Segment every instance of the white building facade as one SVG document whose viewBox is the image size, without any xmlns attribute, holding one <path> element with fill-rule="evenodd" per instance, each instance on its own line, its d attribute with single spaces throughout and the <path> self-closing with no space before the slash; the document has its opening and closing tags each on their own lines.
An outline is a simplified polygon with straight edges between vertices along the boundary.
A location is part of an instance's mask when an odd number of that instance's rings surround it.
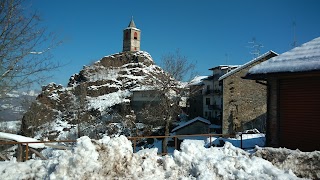
<svg viewBox="0 0 320 180">
<path fill-rule="evenodd" d="M 208 69 L 212 71 L 212 75 L 204 79 L 203 80 L 203 88 L 202 92 L 203 98 L 203 117 L 211 121 L 211 123 L 218 125 L 221 125 L 222 103 L 223 105 L 222 92 L 222 87 L 218 80 L 221 76 L 234 69 L 238 67 L 239 66 L 221 65 Z"/>
</svg>

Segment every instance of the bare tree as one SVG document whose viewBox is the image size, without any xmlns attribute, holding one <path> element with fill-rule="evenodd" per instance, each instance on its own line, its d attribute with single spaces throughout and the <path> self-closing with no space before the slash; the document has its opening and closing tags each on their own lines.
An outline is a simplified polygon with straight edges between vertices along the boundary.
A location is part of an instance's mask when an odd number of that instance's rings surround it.
<svg viewBox="0 0 320 180">
<path fill-rule="evenodd" d="M 5 98 L 6 94 L 14 90 L 20 90 L 31 86 L 36 83 L 40 83 L 47 79 L 50 76 L 48 71 L 58 68 L 59 64 L 54 63 L 50 60 L 52 56 L 49 52 L 52 48 L 60 43 L 56 41 L 52 33 L 48 33 L 47 30 L 40 25 L 41 20 L 35 11 L 31 14 L 22 7 L 23 0 L 0 0 L 0 98 Z"/>
<path fill-rule="evenodd" d="M 196 66 L 192 63 L 189 63 L 187 58 L 181 55 L 178 49 L 175 54 L 170 53 L 162 57 L 162 63 L 164 71 L 153 74 L 150 74 L 146 81 L 146 85 L 153 87 L 158 93 L 159 98 L 157 98 L 158 102 L 156 103 L 157 105 L 149 109 L 145 109 L 143 113 L 145 118 L 150 120 L 157 121 L 161 121 L 165 128 L 165 136 L 169 135 L 169 128 L 171 124 L 177 117 L 181 112 L 181 108 L 179 107 L 179 103 L 184 90 L 184 88 L 179 82 L 179 80 L 183 80 L 185 75 L 192 72 Z M 167 138 L 164 138 L 162 145 L 162 152 L 165 153 L 167 152 Z"/>
<path fill-rule="evenodd" d="M 178 49 L 174 52 L 176 53 L 169 53 L 165 55 L 162 56 L 161 63 L 162 68 L 167 72 L 175 79 L 179 81 L 187 80 L 185 79 L 188 78 L 189 81 L 191 77 L 194 77 L 195 69 L 195 63 L 190 63 L 187 57 L 181 54 L 179 49 Z M 189 75 L 189 77 L 187 77 L 185 76 Z"/>
</svg>

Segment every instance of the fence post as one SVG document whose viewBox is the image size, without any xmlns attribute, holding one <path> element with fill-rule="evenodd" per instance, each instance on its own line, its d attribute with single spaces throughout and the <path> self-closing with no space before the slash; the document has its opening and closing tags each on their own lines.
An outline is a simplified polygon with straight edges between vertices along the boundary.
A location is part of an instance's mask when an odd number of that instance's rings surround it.
<svg viewBox="0 0 320 180">
<path fill-rule="evenodd" d="M 177 151 L 177 137 L 175 135 L 174 139 L 175 137 L 175 148 Z"/>
<path fill-rule="evenodd" d="M 136 150 L 136 138 L 134 136 L 134 144 L 133 151 L 135 154 Z"/>
<path fill-rule="evenodd" d="M 243 140 L 242 133 L 240 134 L 241 140 L 241 149 L 243 149 Z"/>
<path fill-rule="evenodd" d="M 23 160 L 23 149 L 22 144 L 18 144 L 18 162 L 22 162 Z"/>
<path fill-rule="evenodd" d="M 212 135 L 210 133 L 210 146 L 208 147 L 211 147 L 212 143 L 211 145 L 212 141 Z"/>
<path fill-rule="evenodd" d="M 26 155 L 25 159 L 27 162 L 28 158 L 28 151 L 29 151 L 28 147 L 28 143 L 26 143 Z"/>
</svg>

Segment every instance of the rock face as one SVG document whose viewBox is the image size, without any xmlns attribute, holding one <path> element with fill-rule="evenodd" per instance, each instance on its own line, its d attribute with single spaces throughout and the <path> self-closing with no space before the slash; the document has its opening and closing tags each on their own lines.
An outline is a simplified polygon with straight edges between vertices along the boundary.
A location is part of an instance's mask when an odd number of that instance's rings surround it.
<svg viewBox="0 0 320 180">
<path fill-rule="evenodd" d="M 146 81 L 150 81 L 151 76 L 153 80 L 166 74 L 160 67 L 155 65 L 150 55 L 147 52 L 139 51 L 137 52 L 124 52 L 104 57 L 100 60 L 89 66 L 85 66 L 78 74 L 74 74 L 69 80 L 68 86 L 64 87 L 51 83 L 43 87 L 35 102 L 31 106 L 30 110 L 24 115 L 22 123 L 22 134 L 42 139 L 73 139 L 80 135 L 86 135 L 95 138 L 103 133 L 112 134 L 121 134 L 132 135 L 132 130 L 137 131 L 134 126 L 135 122 L 135 113 L 130 105 L 132 94 L 132 89 L 137 88 L 143 89 Z"/>
</svg>

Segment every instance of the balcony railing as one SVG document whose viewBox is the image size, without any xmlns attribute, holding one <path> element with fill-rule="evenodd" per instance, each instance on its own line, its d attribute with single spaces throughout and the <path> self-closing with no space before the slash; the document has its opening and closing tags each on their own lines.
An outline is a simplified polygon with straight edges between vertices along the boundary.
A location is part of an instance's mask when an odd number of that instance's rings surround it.
<svg viewBox="0 0 320 180">
<path fill-rule="evenodd" d="M 221 95 L 222 93 L 222 91 L 218 89 L 213 89 L 215 90 L 209 89 L 211 90 L 206 90 L 205 93 L 207 95 L 212 94 Z"/>
<path fill-rule="evenodd" d="M 217 105 L 208 105 L 208 109 L 211 110 L 221 110 L 221 107 Z"/>
</svg>

